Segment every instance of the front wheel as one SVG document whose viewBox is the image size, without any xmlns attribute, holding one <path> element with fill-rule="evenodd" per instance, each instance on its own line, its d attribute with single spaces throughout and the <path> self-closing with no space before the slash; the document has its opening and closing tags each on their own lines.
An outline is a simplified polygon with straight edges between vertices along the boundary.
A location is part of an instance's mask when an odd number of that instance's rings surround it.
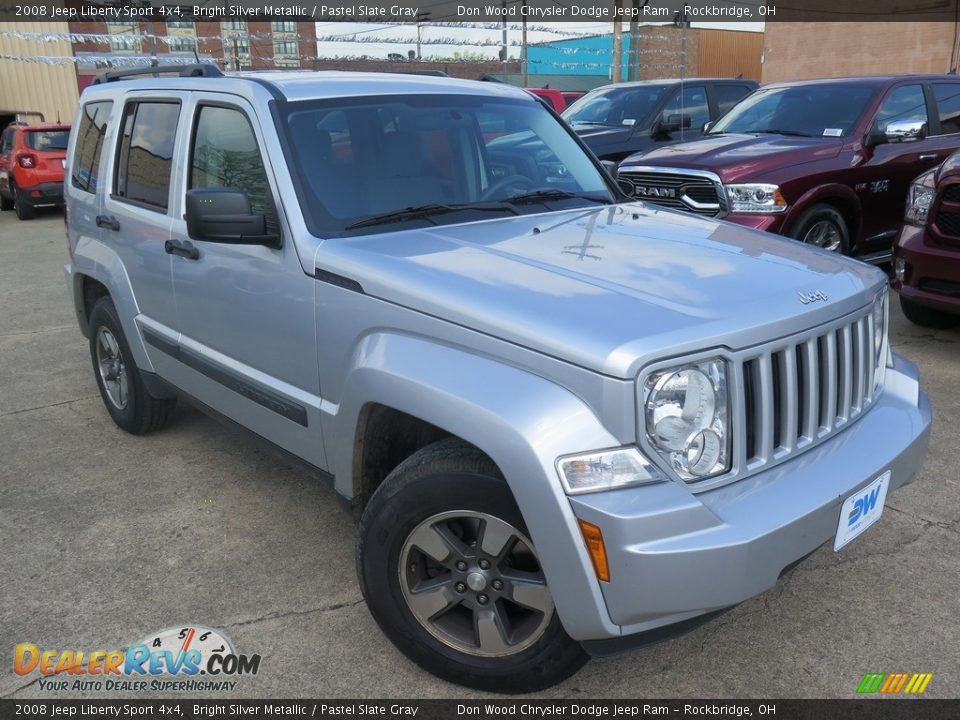
<svg viewBox="0 0 960 720">
<path fill-rule="evenodd" d="M 790 236 L 806 244 L 812 245 L 829 251 L 841 253 L 845 255 L 849 254 L 849 235 L 846 222 L 840 212 L 828 205 L 821 204 L 811 206 L 798 220 Z"/>
<path fill-rule="evenodd" d="M 419 666 L 449 681 L 477 689 L 513 693 L 534 691 L 556 684 L 576 672 L 588 658 L 578 643 L 568 637 L 560 623 L 535 549 L 511 493 L 495 465 L 479 450 L 455 438 L 432 444 L 414 454 L 392 472 L 374 494 L 361 520 L 357 558 L 361 589 L 374 618 L 392 642 Z"/>
</svg>

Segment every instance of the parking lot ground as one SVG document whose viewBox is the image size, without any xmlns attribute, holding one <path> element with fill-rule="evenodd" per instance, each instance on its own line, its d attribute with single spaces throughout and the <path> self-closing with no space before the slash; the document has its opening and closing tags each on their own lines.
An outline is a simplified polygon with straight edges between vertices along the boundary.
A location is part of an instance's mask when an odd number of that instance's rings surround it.
<svg viewBox="0 0 960 720">
<path fill-rule="evenodd" d="M 49 210 L 30 223 L 0 213 L 0 626 L 0 698 L 158 697 L 154 694 L 44 691 L 33 675 L 13 673 L 13 646 L 29 641 L 44 649 L 112 650 L 129 645 L 162 628 L 196 623 L 224 631 L 240 653 L 263 655 L 258 675 L 240 678 L 234 691 L 204 697 L 288 698 L 293 697 L 480 697 L 421 672 L 386 641 L 363 605 L 354 570 L 354 525 L 336 503 L 332 487 L 182 404 L 170 429 L 136 438 L 116 428 L 104 410 L 94 382 L 87 344 L 77 327 L 61 270 L 67 255 L 62 214 Z M 935 413 L 930 453 L 916 482 L 890 495 L 880 523 L 837 554 L 826 545 L 766 592 L 687 635 L 659 645 L 591 663 L 565 683 L 538 695 L 543 698 L 800 697 L 851 698 L 866 672 L 931 672 L 927 697 L 960 697 L 960 476 L 957 452 L 960 421 L 960 331 L 929 331 L 908 324 L 892 296 L 892 346 L 918 364 Z"/>
</svg>

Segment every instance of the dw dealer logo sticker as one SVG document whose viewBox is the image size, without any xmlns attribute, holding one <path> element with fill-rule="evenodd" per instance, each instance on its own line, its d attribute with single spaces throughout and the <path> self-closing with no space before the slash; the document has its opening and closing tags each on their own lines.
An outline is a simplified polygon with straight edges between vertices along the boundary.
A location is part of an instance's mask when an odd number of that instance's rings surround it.
<svg viewBox="0 0 960 720">
<path fill-rule="evenodd" d="M 39 671 L 39 689 L 52 692 L 65 691 L 179 691 L 188 692 L 233 690 L 239 684 L 233 677 L 258 674 L 261 658 L 259 654 L 246 655 L 237 653 L 229 639 L 218 631 L 200 625 L 165 629 L 149 635 L 124 650 L 95 650 L 87 652 L 79 650 L 40 649 L 36 644 L 22 643 L 15 646 L 14 659 L 14 673 L 23 676 Z"/>
</svg>

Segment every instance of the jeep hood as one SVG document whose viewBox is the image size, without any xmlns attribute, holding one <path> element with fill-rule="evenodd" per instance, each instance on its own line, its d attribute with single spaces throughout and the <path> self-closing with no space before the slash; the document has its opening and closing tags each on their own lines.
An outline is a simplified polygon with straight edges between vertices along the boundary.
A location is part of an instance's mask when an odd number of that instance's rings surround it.
<svg viewBox="0 0 960 720">
<path fill-rule="evenodd" d="M 360 282 L 365 293 L 615 377 L 633 378 L 643 364 L 655 358 L 713 347 L 739 348 L 806 329 L 867 305 L 885 283 L 884 275 L 871 266 L 769 234 L 638 203 L 539 214 L 325 241 L 316 249 L 316 268 Z M 820 291 L 828 298 L 804 305 L 798 294 Z"/>
<path fill-rule="evenodd" d="M 719 174 L 723 182 L 751 181 L 777 169 L 820 160 L 836 156 L 843 147 L 843 138 L 806 138 L 767 134 L 716 134 L 683 144 L 660 147 L 628 157 L 621 165 L 621 170 L 629 170 L 629 165 L 652 165 L 710 170 Z"/>
</svg>

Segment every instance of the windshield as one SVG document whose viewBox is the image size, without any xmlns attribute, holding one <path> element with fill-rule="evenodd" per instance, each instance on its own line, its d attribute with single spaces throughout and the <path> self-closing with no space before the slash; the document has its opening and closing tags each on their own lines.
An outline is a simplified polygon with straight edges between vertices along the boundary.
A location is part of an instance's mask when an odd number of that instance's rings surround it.
<svg viewBox="0 0 960 720">
<path fill-rule="evenodd" d="M 57 130 L 29 131 L 25 132 L 25 142 L 28 147 L 35 150 L 63 151 L 67 149 L 69 133 L 69 129 Z"/>
<path fill-rule="evenodd" d="M 775 133 L 811 137 L 844 137 L 853 131 L 875 92 L 873 88 L 843 84 L 832 85 L 816 84 L 757 90 L 734 107 L 714 125 L 709 134 L 728 133 Z"/>
<path fill-rule="evenodd" d="M 320 238 L 396 230 L 411 226 L 435 225 L 578 207 L 590 207 L 615 201 L 604 176 L 570 135 L 568 130 L 537 102 L 477 96 L 430 95 L 400 95 L 289 103 L 285 109 L 286 152 L 295 177 L 300 179 L 297 190 L 311 231 Z"/>
<path fill-rule="evenodd" d="M 579 99 L 561 115 L 571 125 L 584 124 L 592 124 L 612 126 L 631 126 L 642 122 L 650 113 L 667 88 L 665 85 L 645 85 L 641 86 L 605 88 L 593 91 Z"/>
</svg>

